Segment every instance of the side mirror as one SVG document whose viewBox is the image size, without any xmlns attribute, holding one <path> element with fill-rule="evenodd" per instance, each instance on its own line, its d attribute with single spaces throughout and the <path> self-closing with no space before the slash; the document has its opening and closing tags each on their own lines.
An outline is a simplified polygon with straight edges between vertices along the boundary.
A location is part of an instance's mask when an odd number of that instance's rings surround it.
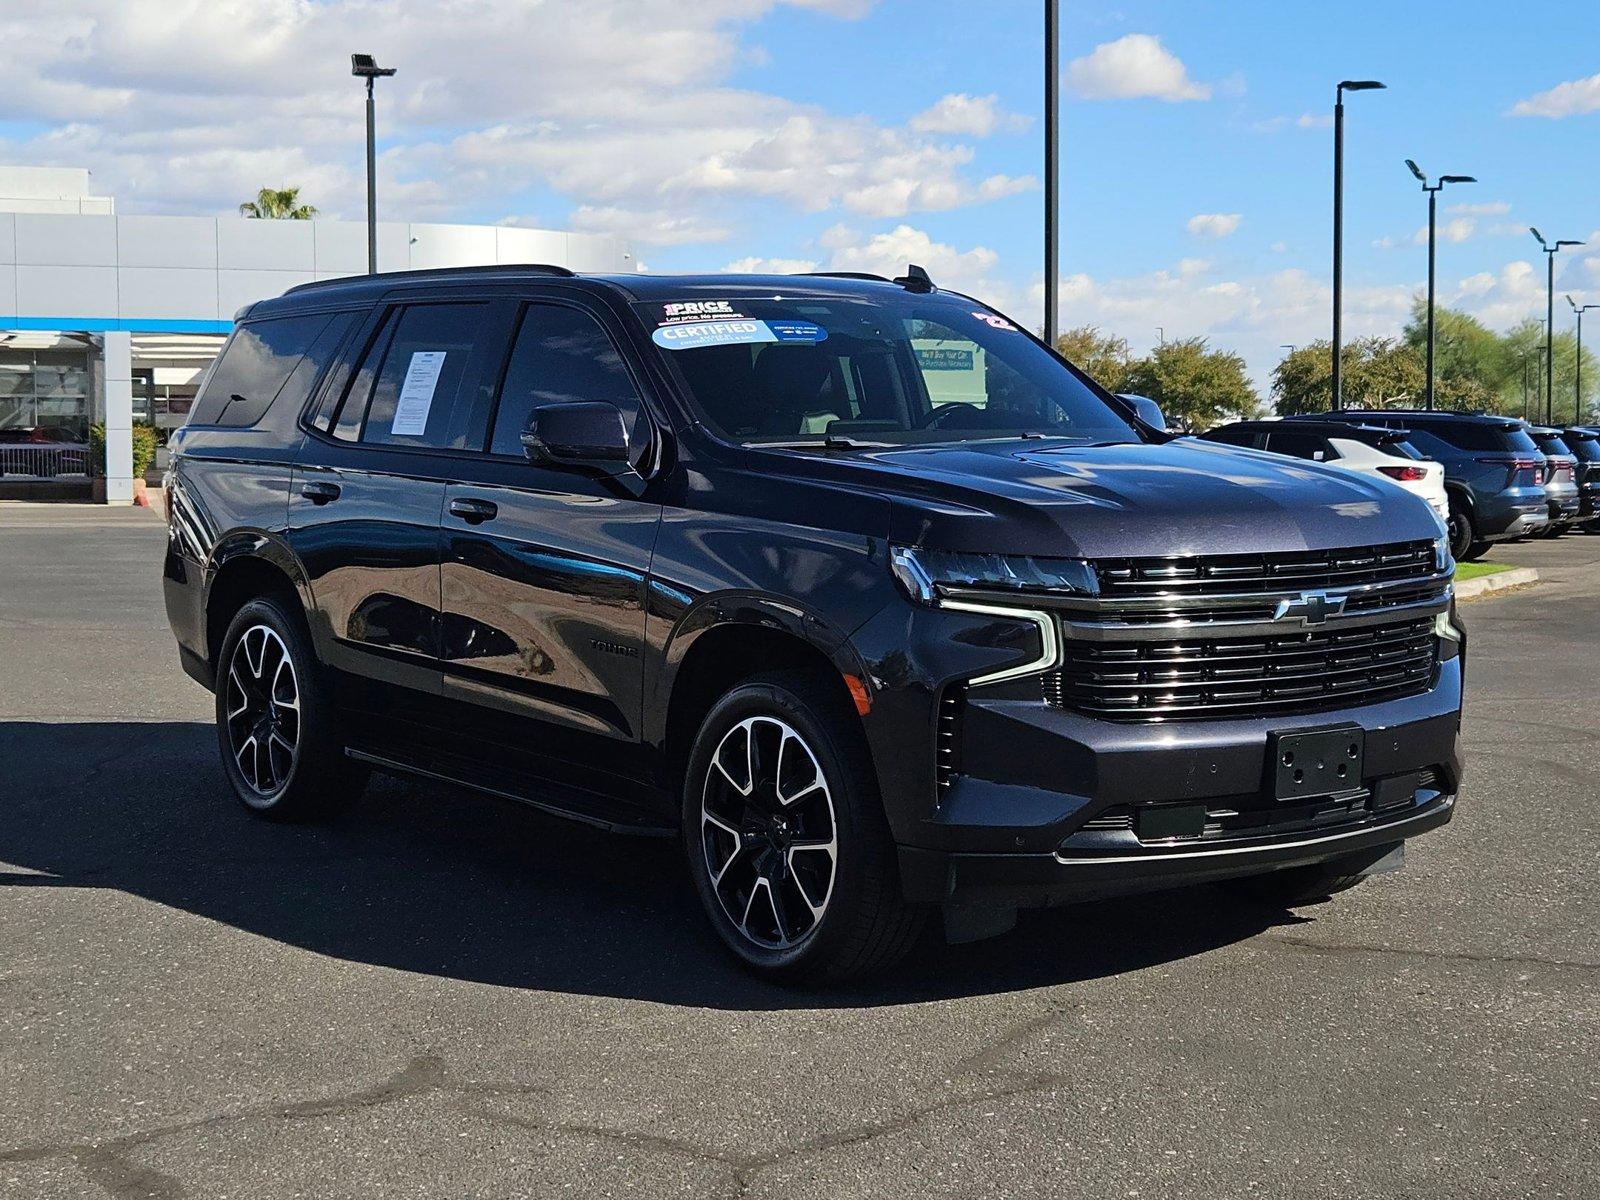
<svg viewBox="0 0 1600 1200">
<path fill-rule="evenodd" d="M 630 448 L 628 431 L 622 413 L 616 405 L 605 402 L 562 402 L 537 406 L 532 410 L 527 429 L 520 438 L 529 461 L 554 466 L 589 470 L 606 475 L 620 474 L 629 470 Z"/>
<path fill-rule="evenodd" d="M 1168 428 L 1164 414 L 1156 402 L 1148 397 L 1132 394 L 1119 394 L 1119 397 L 1132 405 L 1138 417 L 1146 424 L 1160 430 L 1167 430 Z"/>
</svg>

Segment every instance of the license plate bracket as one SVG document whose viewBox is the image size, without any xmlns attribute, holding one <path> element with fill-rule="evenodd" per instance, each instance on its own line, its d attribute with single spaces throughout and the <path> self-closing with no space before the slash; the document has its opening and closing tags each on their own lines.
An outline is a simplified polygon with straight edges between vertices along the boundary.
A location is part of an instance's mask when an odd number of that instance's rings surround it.
<svg viewBox="0 0 1600 1200">
<path fill-rule="evenodd" d="M 1362 786 L 1365 731 L 1358 725 L 1348 724 L 1320 729 L 1270 734 L 1268 742 L 1274 799 L 1284 801 L 1318 798 L 1357 790 Z"/>
</svg>

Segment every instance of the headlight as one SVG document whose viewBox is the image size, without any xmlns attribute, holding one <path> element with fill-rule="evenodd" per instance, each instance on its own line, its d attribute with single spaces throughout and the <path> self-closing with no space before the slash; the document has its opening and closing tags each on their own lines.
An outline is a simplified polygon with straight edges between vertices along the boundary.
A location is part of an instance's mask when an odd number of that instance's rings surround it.
<svg viewBox="0 0 1600 1200">
<path fill-rule="evenodd" d="M 1450 542 L 1448 532 L 1433 539 L 1435 570 L 1441 573 L 1452 569 L 1453 565 L 1450 549 Z"/>
<path fill-rule="evenodd" d="M 1097 580 L 1089 563 L 1079 560 L 953 552 L 890 547 L 890 566 L 894 575 L 909 596 L 920 603 L 937 606 L 941 593 L 950 588 L 968 588 L 994 592 L 1039 593 L 1094 595 L 1098 592 Z"/>
</svg>

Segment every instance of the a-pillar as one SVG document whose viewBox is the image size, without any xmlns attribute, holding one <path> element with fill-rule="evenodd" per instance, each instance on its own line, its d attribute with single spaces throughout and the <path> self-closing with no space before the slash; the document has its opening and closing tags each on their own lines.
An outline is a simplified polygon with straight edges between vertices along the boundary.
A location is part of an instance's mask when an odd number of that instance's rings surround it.
<svg viewBox="0 0 1600 1200">
<path fill-rule="evenodd" d="M 131 504 L 134 493 L 132 439 L 133 412 L 132 405 L 131 335 L 124 331 L 107 331 L 102 338 L 102 360 L 100 373 L 105 427 L 105 453 L 106 503 L 111 504 Z"/>
</svg>

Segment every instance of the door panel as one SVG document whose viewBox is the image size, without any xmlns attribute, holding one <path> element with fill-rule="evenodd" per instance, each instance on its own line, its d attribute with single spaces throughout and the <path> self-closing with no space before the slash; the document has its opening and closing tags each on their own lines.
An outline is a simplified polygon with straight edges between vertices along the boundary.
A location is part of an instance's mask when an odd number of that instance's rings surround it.
<svg viewBox="0 0 1600 1200">
<path fill-rule="evenodd" d="M 507 486 L 505 482 L 451 483 L 445 494 L 441 648 L 446 694 L 469 698 L 576 730 L 631 741 L 638 737 L 643 674 L 644 586 L 661 506 L 607 494 L 598 483 L 525 464 L 485 462 L 475 473 L 505 480 L 524 475 L 526 486 Z M 495 515 L 485 520 L 465 508 L 462 500 L 493 504 Z"/>
<path fill-rule="evenodd" d="M 312 628 L 320 657 L 337 669 L 382 682 L 433 693 L 439 692 L 437 625 L 441 545 L 440 518 L 446 486 L 442 478 L 430 478 L 418 471 L 423 461 L 400 464 L 410 471 L 365 470 L 373 451 L 326 446 L 311 439 L 295 472 L 289 503 L 289 542 L 307 572 L 313 599 Z"/>
</svg>

